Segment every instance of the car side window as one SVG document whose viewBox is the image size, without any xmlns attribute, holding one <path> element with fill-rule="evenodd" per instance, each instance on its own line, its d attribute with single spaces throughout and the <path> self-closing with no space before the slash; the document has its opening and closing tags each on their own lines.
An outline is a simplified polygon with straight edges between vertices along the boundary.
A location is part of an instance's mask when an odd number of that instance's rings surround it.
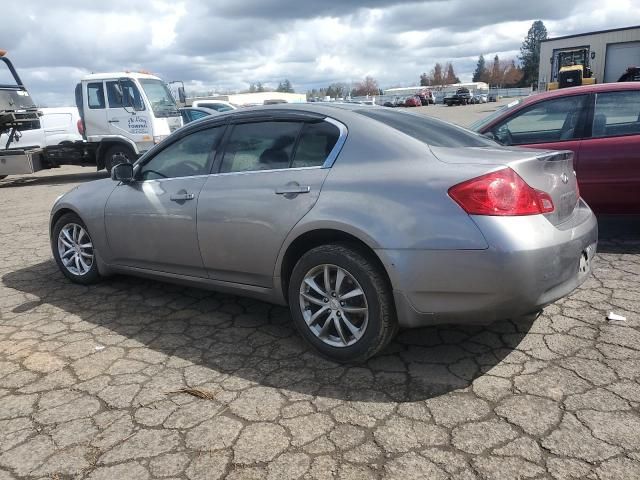
<svg viewBox="0 0 640 480">
<path fill-rule="evenodd" d="M 108 103 L 110 108 L 121 108 L 124 106 L 132 106 L 138 111 L 144 110 L 144 105 L 139 90 L 133 82 L 129 80 L 124 80 L 120 82 L 112 81 L 106 82 Z M 119 93 L 117 86 L 119 83 L 122 88 L 122 94 Z"/>
<path fill-rule="evenodd" d="M 304 125 L 292 164 L 292 168 L 322 166 L 331 151 L 337 142 L 340 134 L 339 129 L 334 125 L 325 121 L 315 123 L 309 123 Z"/>
<path fill-rule="evenodd" d="M 517 145 L 552 142 L 575 139 L 580 137 L 579 121 L 585 107 L 587 96 L 582 94 L 539 102 L 522 110 L 493 128 L 492 132 L 497 140 L 504 145 Z"/>
<path fill-rule="evenodd" d="M 189 134 L 166 147 L 153 157 L 141 167 L 138 175 L 141 180 L 146 180 L 203 175 L 209 174 L 215 153 L 215 149 L 224 131 L 224 127 L 220 126 L 197 131 Z"/>
<path fill-rule="evenodd" d="M 640 134 L 640 91 L 621 91 L 617 92 L 613 92 L 597 93 L 592 128 L 592 137 L 598 138 L 599 137 Z"/>
<path fill-rule="evenodd" d="M 89 83 L 87 86 L 87 93 L 88 105 L 90 109 L 105 109 L 105 100 L 103 84 L 101 81 L 97 83 Z"/>
<path fill-rule="evenodd" d="M 235 125 L 226 145 L 220 169 L 220 173 L 267 170 L 288 168 L 291 160 L 294 145 L 302 124 L 298 122 L 288 122 L 266 121 Z"/>
</svg>

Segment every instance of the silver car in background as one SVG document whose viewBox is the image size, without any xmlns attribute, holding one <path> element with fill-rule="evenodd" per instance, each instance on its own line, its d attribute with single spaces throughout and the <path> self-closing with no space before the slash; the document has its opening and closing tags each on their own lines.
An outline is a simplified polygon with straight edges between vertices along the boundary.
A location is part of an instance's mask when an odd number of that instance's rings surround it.
<svg viewBox="0 0 640 480">
<path fill-rule="evenodd" d="M 531 314 L 571 292 L 588 277 L 597 242 L 597 223 L 589 207 L 580 199 L 570 152 L 550 152 L 501 147 L 491 140 L 454 125 L 412 113 L 354 104 L 266 106 L 229 112 L 184 126 L 132 164 L 117 165 L 109 178 L 81 185 L 57 200 L 50 215 L 52 252 L 63 274 L 76 283 L 91 284 L 112 273 L 124 273 L 250 296 L 290 307 L 292 320 L 304 338 L 323 355 L 339 361 L 363 361 L 383 349 L 401 327 L 420 327 L 445 322 L 484 323 Z"/>
</svg>

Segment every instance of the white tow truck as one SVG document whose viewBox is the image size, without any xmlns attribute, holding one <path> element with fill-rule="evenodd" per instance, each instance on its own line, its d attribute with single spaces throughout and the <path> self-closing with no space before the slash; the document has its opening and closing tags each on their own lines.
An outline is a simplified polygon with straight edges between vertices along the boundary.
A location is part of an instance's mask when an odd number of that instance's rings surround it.
<svg viewBox="0 0 640 480">
<path fill-rule="evenodd" d="M 98 169 L 106 168 L 109 172 L 114 165 L 125 160 L 131 162 L 184 124 L 174 98 L 166 85 L 160 78 L 145 72 L 117 72 L 94 74 L 84 77 L 76 87 L 76 102 L 81 118 L 81 131 L 87 143 L 95 146 L 95 156 Z"/>
<path fill-rule="evenodd" d="M 94 166 L 99 170 L 104 168 L 110 172 L 113 165 L 126 161 L 132 162 L 183 124 L 176 102 L 165 83 L 158 77 L 146 72 L 122 72 L 91 74 L 81 79 L 75 90 L 75 98 L 80 117 L 76 126 L 83 139 L 75 141 L 66 141 L 56 145 L 27 145 L 19 140 L 29 130 L 42 128 L 41 122 L 42 112 L 37 108 L 5 52 L 0 50 L 0 68 L 6 67 L 6 71 L 0 71 L 0 134 L 4 140 L 0 146 L 0 179 L 10 175 L 22 175 L 67 164 Z M 184 98 L 184 90 L 179 88 L 179 95 Z"/>
</svg>

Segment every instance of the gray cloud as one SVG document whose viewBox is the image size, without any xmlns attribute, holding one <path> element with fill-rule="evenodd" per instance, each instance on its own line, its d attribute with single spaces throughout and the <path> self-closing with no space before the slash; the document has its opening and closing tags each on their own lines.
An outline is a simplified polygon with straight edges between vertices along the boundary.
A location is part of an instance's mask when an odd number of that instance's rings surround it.
<svg viewBox="0 0 640 480">
<path fill-rule="evenodd" d="M 114 0 L 105 3 L 70 0 L 64 2 L 34 1 L 4 4 L 0 25 L 0 47 L 7 50 L 36 99 L 43 104 L 70 104 L 73 100 L 73 86 L 85 73 L 143 68 L 158 74 L 168 81 L 182 79 L 191 89 L 204 90 L 240 89 L 258 81 L 273 85 L 287 77 L 298 91 L 338 81 L 355 82 L 367 75 L 375 76 L 382 87 L 415 84 L 421 72 L 430 70 L 435 62 L 452 62 L 462 80 L 469 80 L 479 53 L 489 57 L 497 53 L 503 58 L 514 58 L 533 20 L 542 19 L 552 36 L 640 23 L 640 10 L 594 0 L 585 0 L 572 8 L 556 0 L 538 0 L 534 2 L 514 2 L 510 0 L 436 0 L 425 2 L 379 0 L 326 0 L 319 2 L 272 0 L 220 0 L 212 3 L 202 0 Z M 633 0 L 619 0 L 629 7 Z"/>
</svg>

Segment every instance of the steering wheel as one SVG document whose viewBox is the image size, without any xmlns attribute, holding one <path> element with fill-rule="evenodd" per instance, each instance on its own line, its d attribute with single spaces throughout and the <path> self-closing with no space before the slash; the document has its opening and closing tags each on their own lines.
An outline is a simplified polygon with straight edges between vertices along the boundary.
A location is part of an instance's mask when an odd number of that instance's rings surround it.
<svg viewBox="0 0 640 480">
<path fill-rule="evenodd" d="M 147 174 L 152 173 L 159 176 L 160 177 L 164 178 L 168 178 L 167 176 L 157 171 L 149 169 L 150 170 L 145 170 L 143 173 L 143 177 L 146 179 Z"/>
<path fill-rule="evenodd" d="M 502 125 L 495 130 L 495 136 L 498 141 L 502 144 L 508 146 L 513 145 L 513 138 L 511 133 L 509 129 L 506 125 Z"/>
<path fill-rule="evenodd" d="M 202 165 L 201 165 L 196 162 L 191 160 L 186 160 L 188 161 L 185 161 L 180 165 L 191 168 L 194 172 L 198 172 L 202 170 Z"/>
</svg>

